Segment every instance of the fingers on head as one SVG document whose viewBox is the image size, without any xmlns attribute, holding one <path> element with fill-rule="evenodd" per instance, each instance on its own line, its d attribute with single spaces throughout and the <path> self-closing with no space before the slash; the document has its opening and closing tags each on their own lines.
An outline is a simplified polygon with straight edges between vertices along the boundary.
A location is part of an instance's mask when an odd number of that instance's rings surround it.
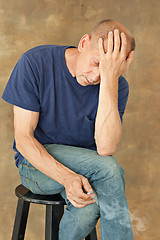
<svg viewBox="0 0 160 240">
<path fill-rule="evenodd" d="M 111 30 L 108 34 L 108 41 L 107 52 L 110 53 L 113 51 L 113 33 Z"/>
<path fill-rule="evenodd" d="M 127 45 L 127 40 L 126 36 L 122 31 L 121 36 L 121 52 L 124 57 L 126 57 Z"/>
<path fill-rule="evenodd" d="M 108 34 L 108 41 L 107 48 L 107 52 L 112 53 L 112 52 L 117 53 L 121 52 L 124 55 L 126 55 L 127 44 L 127 40 L 126 36 L 123 32 L 119 33 L 121 32 L 117 29 L 113 30 L 115 31 L 110 31 Z"/>
<path fill-rule="evenodd" d="M 103 38 L 99 38 L 98 44 L 99 48 L 100 55 L 101 57 L 103 53 L 104 55 L 104 42 Z"/>
<path fill-rule="evenodd" d="M 119 52 L 120 50 L 120 45 L 121 43 L 119 31 L 120 30 L 116 29 L 114 31 L 114 52 Z"/>
</svg>

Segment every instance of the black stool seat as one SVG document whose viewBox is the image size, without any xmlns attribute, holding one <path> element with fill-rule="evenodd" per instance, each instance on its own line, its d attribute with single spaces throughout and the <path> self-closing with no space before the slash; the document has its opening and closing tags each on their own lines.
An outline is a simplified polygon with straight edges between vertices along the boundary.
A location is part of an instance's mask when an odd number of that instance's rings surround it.
<svg viewBox="0 0 160 240">
<path fill-rule="evenodd" d="M 64 199 L 62 198 L 60 194 L 50 195 L 42 195 L 34 194 L 26 188 L 21 184 L 22 185 L 17 186 L 15 190 L 15 193 L 17 197 L 24 200 L 25 201 L 32 203 L 48 205 L 64 205 L 66 204 Z"/>
<path fill-rule="evenodd" d="M 42 195 L 34 194 L 26 188 L 21 184 L 22 185 L 17 186 L 15 190 L 15 193 L 18 198 L 18 202 L 17 207 L 16 214 L 13 231 L 12 238 L 12 240 L 24 240 L 25 232 L 27 221 L 29 211 L 30 203 L 32 203 L 46 205 L 46 211 L 45 232 L 45 240 L 58 240 L 58 238 L 59 224 L 64 212 L 64 205 L 66 205 L 65 201 L 61 196 L 60 194 L 50 195 Z M 94 228 L 90 234 L 84 239 L 86 240 L 97 240 L 96 228 Z"/>
</svg>

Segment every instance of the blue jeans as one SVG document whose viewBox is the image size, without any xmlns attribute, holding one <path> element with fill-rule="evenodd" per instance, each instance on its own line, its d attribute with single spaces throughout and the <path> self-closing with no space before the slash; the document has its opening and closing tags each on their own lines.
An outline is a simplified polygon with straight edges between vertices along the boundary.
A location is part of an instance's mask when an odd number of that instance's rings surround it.
<svg viewBox="0 0 160 240">
<path fill-rule="evenodd" d="M 95 226 L 99 218 L 101 223 L 101 240 L 133 240 L 133 235 L 127 201 L 125 194 L 125 189 L 124 170 L 118 163 L 113 156 L 99 156 L 96 151 L 83 148 L 54 144 L 43 145 L 49 153 L 58 161 L 78 174 L 82 175 L 87 178 L 96 194 L 96 202 L 81 208 L 75 208 L 67 199 L 64 186 L 44 174 L 31 165 L 25 158 L 18 167 L 21 178 L 22 184 L 34 193 L 37 194 L 53 194 L 60 193 L 65 200 L 67 205 L 66 206 L 65 211 L 60 223 L 59 236 L 59 240 L 81 240 L 89 234 Z"/>
</svg>

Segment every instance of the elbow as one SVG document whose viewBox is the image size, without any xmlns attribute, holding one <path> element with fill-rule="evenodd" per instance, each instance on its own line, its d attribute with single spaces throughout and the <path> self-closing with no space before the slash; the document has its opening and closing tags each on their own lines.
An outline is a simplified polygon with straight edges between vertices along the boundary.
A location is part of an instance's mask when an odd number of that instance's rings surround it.
<svg viewBox="0 0 160 240">
<path fill-rule="evenodd" d="M 27 136 L 22 134 L 18 134 L 16 135 L 15 133 L 15 137 L 16 149 L 20 152 L 21 152 L 23 148 L 24 148 L 29 137 L 30 136 Z"/>
<path fill-rule="evenodd" d="M 116 139 L 106 141 L 102 140 L 103 141 L 97 141 L 99 140 L 95 139 L 97 149 L 97 153 L 101 156 L 111 156 L 116 152 L 120 139 L 119 137 L 118 140 Z"/>
<path fill-rule="evenodd" d="M 23 144 L 24 140 L 23 142 L 22 138 L 18 137 L 15 137 L 16 149 L 20 152 L 21 152 L 21 148 Z"/>
<path fill-rule="evenodd" d="M 107 145 L 107 147 L 103 146 L 104 147 L 98 147 L 97 145 L 97 153 L 101 156 L 111 156 L 116 152 L 117 146 L 112 146 L 108 147 Z"/>
<path fill-rule="evenodd" d="M 19 135 L 15 134 L 14 138 L 15 140 L 16 146 L 17 151 L 19 147 L 21 141 Z"/>
<path fill-rule="evenodd" d="M 101 156 L 112 156 L 113 154 L 114 153 L 106 152 L 98 152 L 97 150 L 98 155 Z"/>
<path fill-rule="evenodd" d="M 116 152 L 112 151 L 104 151 L 100 150 L 102 151 L 98 150 L 97 149 L 97 153 L 101 156 L 111 156 Z"/>
</svg>

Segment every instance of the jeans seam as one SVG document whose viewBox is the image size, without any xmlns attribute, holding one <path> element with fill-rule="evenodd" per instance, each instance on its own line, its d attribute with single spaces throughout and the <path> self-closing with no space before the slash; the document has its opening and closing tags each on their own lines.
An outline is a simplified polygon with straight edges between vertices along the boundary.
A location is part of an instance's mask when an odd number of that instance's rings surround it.
<svg viewBox="0 0 160 240">
<path fill-rule="evenodd" d="M 27 167 L 27 168 L 35 170 L 35 168 L 31 166 L 29 166 L 26 164 L 21 164 L 22 167 Z"/>
<path fill-rule="evenodd" d="M 29 181 L 33 183 L 34 185 L 35 183 L 35 185 L 40 191 L 43 195 L 48 195 L 43 191 L 41 190 L 37 182 L 34 181 L 29 179 L 29 178 L 26 177 L 22 175 L 20 175 L 21 177 L 26 179 L 28 183 L 28 181 Z M 28 184 L 29 189 L 34 193 L 34 192 L 30 186 Z"/>
<path fill-rule="evenodd" d="M 69 211 L 70 214 L 75 220 L 75 221 L 79 223 L 80 222 L 79 218 L 78 218 L 71 214 L 73 213 L 70 212 L 71 211 L 67 209 L 65 210 Z M 94 230 L 95 225 L 94 227 L 88 226 L 84 226 L 88 228 L 93 228 Z M 83 232 L 83 230 L 80 226 L 81 232 Z M 98 221 L 98 220 L 97 219 L 97 221 Z M 80 237 L 81 237 L 81 236 L 80 235 Z"/>
</svg>

